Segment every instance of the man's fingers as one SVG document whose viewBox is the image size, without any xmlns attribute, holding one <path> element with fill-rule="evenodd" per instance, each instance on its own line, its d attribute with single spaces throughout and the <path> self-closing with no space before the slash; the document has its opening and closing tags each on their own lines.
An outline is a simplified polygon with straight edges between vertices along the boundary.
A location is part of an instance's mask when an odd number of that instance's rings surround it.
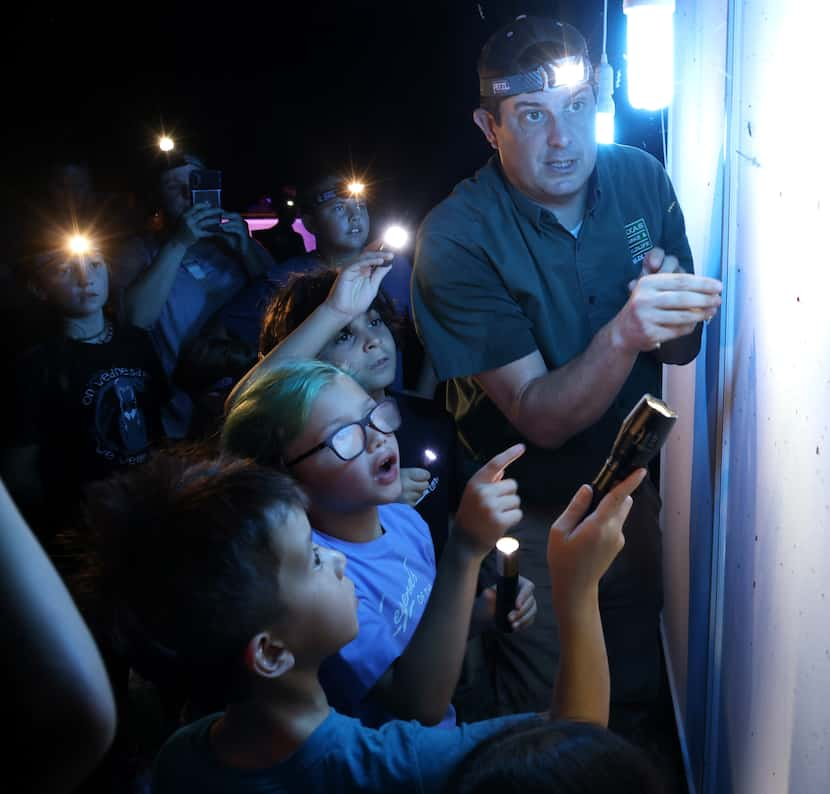
<svg viewBox="0 0 830 794">
<path fill-rule="evenodd" d="M 643 270 L 647 273 L 656 273 L 662 266 L 665 255 L 664 250 L 658 247 L 654 247 L 645 254 L 642 264 Z"/>
<path fill-rule="evenodd" d="M 722 291 L 722 282 L 714 278 L 687 273 L 678 272 L 674 273 L 667 273 L 663 272 L 644 276 L 642 280 L 655 289 L 662 291 L 678 291 L 697 292 L 716 295 L 720 295 Z"/>
<path fill-rule="evenodd" d="M 525 451 L 525 444 L 519 443 L 496 455 L 481 468 L 474 477 L 480 479 L 490 482 L 494 482 L 500 479 L 503 474 L 505 468 L 521 456 Z"/>
</svg>

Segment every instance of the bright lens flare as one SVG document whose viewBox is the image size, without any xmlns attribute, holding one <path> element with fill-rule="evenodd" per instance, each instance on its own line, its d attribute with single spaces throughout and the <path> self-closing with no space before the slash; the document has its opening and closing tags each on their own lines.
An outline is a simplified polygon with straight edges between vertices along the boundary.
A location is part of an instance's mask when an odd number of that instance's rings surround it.
<svg viewBox="0 0 830 794">
<path fill-rule="evenodd" d="M 430 463 L 434 462 L 437 458 L 437 455 L 430 449 L 425 449 L 423 453 L 424 460 Z"/>
<path fill-rule="evenodd" d="M 67 244 L 69 251 L 74 255 L 79 255 L 87 253 L 91 250 L 91 244 L 90 239 L 81 234 L 75 234 L 68 238 Z"/>
<path fill-rule="evenodd" d="M 519 543 L 517 539 L 510 537 L 503 537 L 497 541 L 496 548 L 502 553 L 506 555 L 514 554 L 519 547 Z"/>
<path fill-rule="evenodd" d="M 347 188 L 348 192 L 353 196 L 357 197 L 362 195 L 365 190 L 365 185 L 361 182 L 357 181 L 353 181 L 348 183 Z"/>
<path fill-rule="evenodd" d="M 168 136 L 160 136 L 158 143 L 159 149 L 164 152 L 168 152 L 174 149 L 174 143 L 173 139 Z"/>
<path fill-rule="evenodd" d="M 394 225 L 387 228 L 383 236 L 383 243 L 394 249 L 399 249 L 405 246 L 409 239 L 409 232 L 401 226 Z"/>
<path fill-rule="evenodd" d="M 571 85 L 575 85 L 585 81 L 585 68 L 581 58 L 566 59 L 558 65 L 554 64 L 553 68 L 556 86 Z"/>
</svg>

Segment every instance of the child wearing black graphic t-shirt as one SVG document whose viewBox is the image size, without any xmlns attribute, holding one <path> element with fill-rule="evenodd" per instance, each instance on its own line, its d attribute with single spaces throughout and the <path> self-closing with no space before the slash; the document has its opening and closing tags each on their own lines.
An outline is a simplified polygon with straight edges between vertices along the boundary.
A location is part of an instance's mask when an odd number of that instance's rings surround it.
<svg viewBox="0 0 830 794">
<path fill-rule="evenodd" d="M 3 478 L 42 534 L 50 535 L 77 511 L 83 486 L 88 482 L 104 478 L 115 471 L 147 461 L 154 442 L 158 442 L 162 434 L 160 412 L 167 395 L 166 379 L 148 334 L 139 328 L 121 327 L 103 311 L 109 296 L 108 265 L 97 250 L 73 253 L 58 249 L 27 259 L 24 272 L 28 288 L 60 317 L 61 333 L 20 356 L 15 362 L 12 395 L 16 408 L 4 433 L 2 460 Z"/>
</svg>

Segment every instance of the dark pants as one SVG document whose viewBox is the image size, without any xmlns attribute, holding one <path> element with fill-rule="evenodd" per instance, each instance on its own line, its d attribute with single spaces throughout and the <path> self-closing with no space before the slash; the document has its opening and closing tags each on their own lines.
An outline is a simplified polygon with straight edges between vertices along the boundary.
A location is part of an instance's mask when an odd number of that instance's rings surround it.
<svg viewBox="0 0 830 794">
<path fill-rule="evenodd" d="M 626 544 L 600 583 L 600 608 L 610 667 L 612 709 L 634 710 L 647 709 L 657 696 L 661 679 L 661 654 L 658 623 L 662 603 L 661 534 L 658 523 L 660 503 L 655 487 L 647 480 L 636 492 L 633 506 L 624 528 Z M 546 559 L 547 538 L 550 525 L 564 509 L 565 505 L 542 508 L 523 504 L 524 519 L 509 533 L 520 540 L 520 574 L 534 581 L 538 612 L 534 625 L 528 630 L 514 634 L 488 633 L 482 637 L 480 648 L 472 647 L 470 656 L 479 655 L 481 670 L 472 660 L 466 671 L 469 684 L 466 692 L 461 687 L 456 703 L 461 720 L 521 712 L 547 710 L 550 706 L 553 681 L 559 666 L 559 637 L 551 601 L 551 588 Z"/>
</svg>

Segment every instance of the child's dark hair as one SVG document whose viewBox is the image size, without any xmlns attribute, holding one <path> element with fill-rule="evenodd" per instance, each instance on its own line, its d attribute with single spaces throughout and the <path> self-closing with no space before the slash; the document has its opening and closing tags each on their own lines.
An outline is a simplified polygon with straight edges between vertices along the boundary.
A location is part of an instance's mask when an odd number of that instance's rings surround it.
<svg viewBox="0 0 830 794">
<path fill-rule="evenodd" d="M 272 530 L 293 510 L 304 510 L 308 501 L 296 482 L 275 470 L 228 456 L 208 459 L 158 453 L 148 464 L 89 487 L 85 511 L 86 545 L 90 553 L 78 582 L 80 600 L 94 603 L 99 620 L 112 629 L 113 639 L 131 661 L 139 658 L 155 668 L 148 675 L 134 663 L 137 670 L 153 681 L 160 668 L 167 681 L 188 676 L 231 692 L 245 646 L 255 633 L 275 620 L 280 608 L 275 592 L 279 562 L 272 541 Z"/>
<path fill-rule="evenodd" d="M 181 353 L 173 378 L 176 384 L 191 394 L 203 394 L 227 379 L 231 382 L 221 387 L 227 392 L 256 362 L 256 355 L 244 341 L 225 337 L 205 336 L 197 336 Z"/>
<path fill-rule="evenodd" d="M 285 286 L 279 290 L 269 304 L 264 312 L 259 342 L 259 351 L 262 356 L 266 355 L 291 333 L 326 299 L 338 274 L 336 270 L 329 268 L 319 268 L 310 272 L 293 274 Z M 380 289 L 369 310 L 375 310 L 392 334 L 396 346 L 400 347 L 401 319 L 392 301 Z"/>
<path fill-rule="evenodd" d="M 578 794 L 665 794 L 665 789 L 655 769 L 640 750 L 607 729 L 588 723 L 532 719 L 516 724 L 484 741 L 472 750 L 459 765 L 445 789 L 446 794 Z"/>
</svg>

